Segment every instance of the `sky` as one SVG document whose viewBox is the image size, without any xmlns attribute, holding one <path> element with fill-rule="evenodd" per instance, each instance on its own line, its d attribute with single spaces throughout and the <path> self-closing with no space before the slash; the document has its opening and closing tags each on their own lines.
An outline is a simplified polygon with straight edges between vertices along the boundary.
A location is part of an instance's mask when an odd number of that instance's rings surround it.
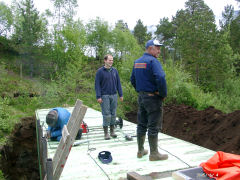
<svg viewBox="0 0 240 180">
<path fill-rule="evenodd" d="M 107 21 L 110 25 L 114 26 L 116 22 L 120 19 L 127 23 L 129 28 L 133 29 L 138 19 L 141 19 L 144 25 L 150 26 L 159 24 L 160 19 L 164 17 L 168 17 L 171 21 L 172 16 L 176 15 L 177 10 L 184 9 L 186 0 L 125 0 L 78 0 L 77 17 L 79 17 L 83 22 L 87 23 L 91 19 L 96 19 L 96 17 L 100 17 L 103 20 Z M 229 5 L 233 5 L 235 10 L 238 10 L 240 5 L 234 0 L 204 0 L 205 4 L 207 4 L 211 10 L 212 9 L 214 14 L 216 18 L 216 24 L 218 24 L 218 21 L 221 15 L 224 10 L 224 6 Z M 50 0 L 33 0 L 36 8 L 41 12 L 45 12 L 45 9 L 53 7 Z M 0 0 L 10 5 L 12 0 Z"/>
</svg>

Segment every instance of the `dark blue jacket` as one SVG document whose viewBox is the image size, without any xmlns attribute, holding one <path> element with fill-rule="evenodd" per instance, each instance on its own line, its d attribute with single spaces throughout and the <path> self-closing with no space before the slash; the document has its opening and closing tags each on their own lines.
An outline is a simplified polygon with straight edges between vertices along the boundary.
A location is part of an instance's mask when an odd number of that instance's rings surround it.
<svg viewBox="0 0 240 180">
<path fill-rule="evenodd" d="M 96 98 L 98 99 L 102 97 L 102 95 L 112 95 L 117 93 L 118 91 L 119 97 L 121 97 L 123 96 L 122 89 L 118 72 L 115 68 L 107 69 L 104 66 L 100 68 L 97 71 L 95 79 L 95 84 Z"/>
<path fill-rule="evenodd" d="M 136 90 L 138 92 L 142 91 L 147 92 L 154 92 L 158 91 L 160 96 L 164 98 L 165 97 L 167 96 L 167 86 L 165 78 L 165 74 L 163 70 L 160 62 L 154 57 L 148 53 L 144 53 L 143 56 L 135 61 L 134 64 L 131 77 L 131 82 L 133 86 Z"/>
<path fill-rule="evenodd" d="M 58 116 L 57 125 L 54 127 L 48 126 L 48 131 L 50 131 L 51 138 L 57 139 L 59 142 L 62 136 L 62 130 L 65 124 L 66 126 L 67 124 L 71 114 L 70 113 L 67 109 L 59 107 L 55 107 L 57 108 L 53 108 L 52 110 L 56 110 L 58 112 Z"/>
</svg>

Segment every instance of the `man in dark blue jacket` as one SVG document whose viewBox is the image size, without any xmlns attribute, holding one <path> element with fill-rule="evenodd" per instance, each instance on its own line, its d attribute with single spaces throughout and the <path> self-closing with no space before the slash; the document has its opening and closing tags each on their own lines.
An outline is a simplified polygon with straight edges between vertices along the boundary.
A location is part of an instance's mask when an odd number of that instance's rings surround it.
<svg viewBox="0 0 240 180">
<path fill-rule="evenodd" d="M 160 48 L 161 44 L 156 40 L 149 40 L 146 44 L 146 51 L 141 58 L 137 59 L 134 63 L 131 78 L 131 82 L 133 86 L 138 93 L 138 107 L 139 105 L 138 114 L 137 136 L 138 150 L 137 157 L 140 158 L 148 153 L 148 151 L 144 149 L 144 145 L 146 133 L 148 130 L 148 137 L 150 148 L 150 153 L 149 160 L 152 161 L 163 160 L 168 159 L 168 154 L 160 154 L 158 151 L 158 133 L 161 129 L 162 123 L 162 103 L 164 99 L 167 95 L 167 87 L 165 78 L 165 74 L 162 68 L 161 64 L 157 59 L 160 53 Z"/>
<path fill-rule="evenodd" d="M 119 101 L 123 101 L 123 95 L 120 80 L 118 73 L 116 69 L 112 67 L 113 61 L 113 57 L 110 55 L 106 55 L 104 58 L 104 66 L 98 69 L 96 75 L 95 80 L 95 84 L 96 98 L 98 103 L 100 103 L 102 111 L 103 119 L 104 139 L 109 141 L 110 137 L 116 138 L 117 136 L 114 131 L 114 127 L 116 119 L 117 99 L 117 91 L 121 100 Z M 110 135 L 109 137 L 108 130 L 108 126 L 110 126 Z"/>
</svg>

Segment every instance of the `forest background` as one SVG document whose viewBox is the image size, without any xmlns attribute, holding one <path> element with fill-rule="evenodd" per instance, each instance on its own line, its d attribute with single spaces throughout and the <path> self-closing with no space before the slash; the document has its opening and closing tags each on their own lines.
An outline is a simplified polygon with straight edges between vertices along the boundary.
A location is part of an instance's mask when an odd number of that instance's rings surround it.
<svg viewBox="0 0 240 180">
<path fill-rule="evenodd" d="M 4 144 L 7 136 L 15 125 L 22 117 L 35 115 L 35 109 L 50 108 L 57 106 L 74 106 L 76 99 L 81 99 L 85 105 L 100 111 L 100 107 L 95 100 L 94 82 L 96 70 L 103 65 L 103 56 L 108 53 L 112 54 L 114 58 L 114 66 L 119 71 L 124 95 L 124 102 L 119 102 L 117 115 L 126 118 L 126 113 L 137 111 L 137 94 L 129 81 L 134 60 L 140 57 L 145 51 L 144 46 L 147 40 L 154 38 L 159 39 L 164 45 L 161 50 L 161 55 L 159 59 L 165 71 L 168 87 L 168 96 L 164 104 L 185 104 L 200 110 L 212 106 L 226 113 L 240 109 L 240 81 L 239 77 L 240 69 L 240 11 L 235 11 L 233 5 L 227 5 L 222 13 L 222 18 L 219 23 L 220 27 L 216 26 L 214 12 L 201 0 L 188 0 L 185 4 L 185 9 L 179 9 L 171 19 L 165 17 L 160 19 L 155 32 L 149 32 L 141 19 L 137 21 L 133 30 L 129 29 L 127 23 L 120 19 L 116 22 L 114 27 L 99 17 L 91 20 L 84 25 L 80 19 L 75 20 L 76 9 L 78 5 L 76 0 L 51 0 L 54 6 L 53 13 L 49 10 L 40 14 L 34 6 L 33 0 L 16 1 L 10 6 L 0 2 L 0 145 Z M 0 178 L 4 177 L 0 170 Z M 236 0 L 239 5 L 240 0 Z"/>
</svg>

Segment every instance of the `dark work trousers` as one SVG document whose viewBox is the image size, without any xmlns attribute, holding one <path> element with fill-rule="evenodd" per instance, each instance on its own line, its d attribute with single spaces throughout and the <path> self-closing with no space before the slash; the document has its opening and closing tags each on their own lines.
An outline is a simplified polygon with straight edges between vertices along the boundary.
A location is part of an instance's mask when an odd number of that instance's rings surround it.
<svg viewBox="0 0 240 180">
<path fill-rule="evenodd" d="M 146 135 L 147 130 L 148 132 L 148 136 L 157 136 L 162 127 L 162 99 L 160 96 L 144 92 L 139 92 L 138 99 L 138 114 L 137 119 L 138 123 L 137 128 L 137 134 L 141 136 L 142 135 Z"/>
</svg>

